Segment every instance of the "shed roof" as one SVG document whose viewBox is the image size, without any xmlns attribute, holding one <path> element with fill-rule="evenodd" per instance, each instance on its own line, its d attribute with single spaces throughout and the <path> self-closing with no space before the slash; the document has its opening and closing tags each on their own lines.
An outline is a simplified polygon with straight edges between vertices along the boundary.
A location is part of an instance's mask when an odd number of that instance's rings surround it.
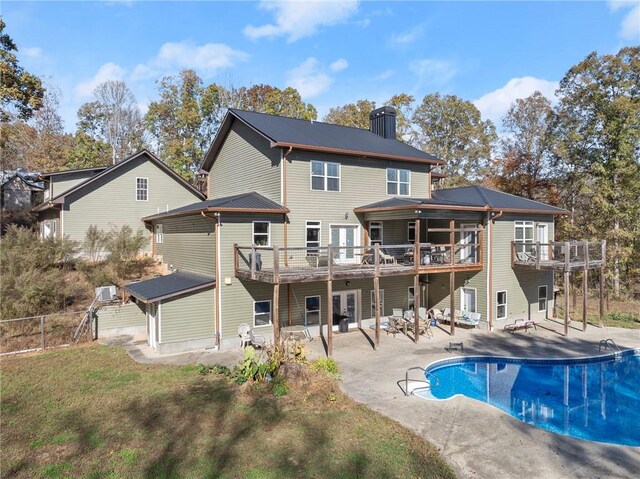
<svg viewBox="0 0 640 479">
<path fill-rule="evenodd" d="M 268 140 L 272 147 L 292 148 L 341 154 L 434 164 L 439 164 L 443 162 L 432 155 L 394 139 L 387 139 L 364 129 L 326 123 L 240 110 L 231 108 L 228 112 L 214 141 L 206 155 L 201 167 L 205 172 L 210 169 L 232 123 L 236 119 L 244 123 Z"/>
<path fill-rule="evenodd" d="M 124 285 L 123 289 L 136 298 L 145 303 L 152 303 L 180 295 L 205 289 L 216 285 L 216 279 L 212 277 L 200 275 L 188 272 L 178 271 L 172 274 L 155 278 L 148 280 Z"/>
<path fill-rule="evenodd" d="M 188 205 L 161 213 L 148 216 L 142 219 L 145 221 L 150 221 L 177 216 L 182 216 L 206 211 L 219 212 L 260 213 L 287 214 L 290 210 L 256 192 L 249 192 L 232 196 L 203 201 Z"/>
</svg>

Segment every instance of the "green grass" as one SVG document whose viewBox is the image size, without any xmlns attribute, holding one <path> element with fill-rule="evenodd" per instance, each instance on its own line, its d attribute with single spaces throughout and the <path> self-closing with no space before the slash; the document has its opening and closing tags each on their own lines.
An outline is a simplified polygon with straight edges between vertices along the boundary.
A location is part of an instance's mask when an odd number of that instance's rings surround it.
<svg viewBox="0 0 640 479">
<path fill-rule="evenodd" d="M 214 374 L 200 374 L 195 366 L 182 367 L 135 364 L 121 349 L 93 346 L 6 359 L 1 362 L 2 426 L 0 433 L 0 468 L 3 477 L 30 478 L 84 477 L 89 478 L 326 478 L 451 478 L 456 477 L 436 449 L 398 424 L 343 396 L 332 379 L 320 374 L 305 388 L 287 383 L 287 394 L 276 398 L 268 388 L 234 384 Z"/>
</svg>

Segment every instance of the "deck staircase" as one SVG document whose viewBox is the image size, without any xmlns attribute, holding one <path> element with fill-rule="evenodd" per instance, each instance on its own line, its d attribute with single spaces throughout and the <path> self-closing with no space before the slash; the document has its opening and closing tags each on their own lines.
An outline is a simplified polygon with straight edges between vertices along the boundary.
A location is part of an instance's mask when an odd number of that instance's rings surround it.
<svg viewBox="0 0 640 479">
<path fill-rule="evenodd" d="M 81 320 L 73 335 L 73 342 L 77 343 L 83 334 L 87 334 L 92 340 L 97 339 L 97 331 L 94 331 L 96 312 L 99 308 L 100 294 L 97 294 Z"/>
</svg>

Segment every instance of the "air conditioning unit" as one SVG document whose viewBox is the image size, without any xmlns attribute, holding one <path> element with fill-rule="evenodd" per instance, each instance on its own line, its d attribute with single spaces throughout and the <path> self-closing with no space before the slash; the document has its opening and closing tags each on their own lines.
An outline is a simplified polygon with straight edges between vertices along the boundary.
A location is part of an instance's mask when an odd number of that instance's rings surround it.
<svg viewBox="0 0 640 479">
<path fill-rule="evenodd" d="M 109 302 L 117 300 L 116 285 L 105 286 L 99 287 L 95 289 L 96 296 L 98 299 L 98 301 L 105 302 Z"/>
</svg>

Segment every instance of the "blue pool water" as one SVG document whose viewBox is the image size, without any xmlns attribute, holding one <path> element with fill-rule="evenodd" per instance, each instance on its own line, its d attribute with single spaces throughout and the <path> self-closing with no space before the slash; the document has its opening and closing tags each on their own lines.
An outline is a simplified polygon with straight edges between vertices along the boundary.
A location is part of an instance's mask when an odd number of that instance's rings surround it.
<svg viewBox="0 0 640 479">
<path fill-rule="evenodd" d="M 490 404 L 520 420 L 546 430 L 578 438 L 620 445 L 640 446 L 640 351 L 625 351 L 618 359 L 612 356 L 566 360 L 536 360 L 492 357 L 471 357 L 450 359 L 432 364 L 427 369 L 427 376 L 431 381 L 431 391 L 420 395 L 432 399 L 447 399 L 459 394 Z"/>
</svg>

